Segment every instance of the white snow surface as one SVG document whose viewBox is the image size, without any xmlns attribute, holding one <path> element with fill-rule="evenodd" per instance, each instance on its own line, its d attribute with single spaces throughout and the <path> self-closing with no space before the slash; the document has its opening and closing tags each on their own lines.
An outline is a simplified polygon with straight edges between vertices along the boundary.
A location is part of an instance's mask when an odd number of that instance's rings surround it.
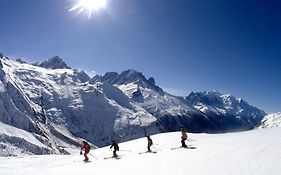
<svg viewBox="0 0 281 175">
<path fill-rule="evenodd" d="M 281 127 L 281 112 L 277 112 L 279 113 L 274 113 L 266 115 L 261 122 L 261 126 L 258 127 L 263 128 L 268 128 Z"/>
<path fill-rule="evenodd" d="M 53 155 L 0 158 L 0 165 L 1 175 L 18 175 L 22 174 L 35 175 L 54 175 L 58 174 L 65 175 L 89 174 L 102 175 L 137 175 L 150 174 L 173 175 L 183 175 L 181 174 L 195 175 L 279 175 L 281 171 L 281 148 L 281 128 L 271 128 L 269 129 L 258 129 L 246 132 L 231 133 L 225 134 L 216 134 L 212 135 L 206 134 L 188 134 L 190 140 L 186 143 L 193 149 L 186 149 L 182 148 L 171 150 L 171 148 L 180 146 L 180 132 L 167 133 L 163 134 L 153 135 L 151 137 L 154 143 L 152 150 L 157 151 L 156 155 L 151 153 L 141 154 L 138 153 L 146 151 L 146 138 L 139 139 L 119 144 L 120 148 L 119 154 L 122 159 L 103 159 L 106 157 L 110 157 L 112 154 L 108 146 L 101 149 L 91 150 L 90 163 L 83 163 L 83 156 L 78 155 L 79 149 L 76 154 L 70 155 Z"/>
</svg>

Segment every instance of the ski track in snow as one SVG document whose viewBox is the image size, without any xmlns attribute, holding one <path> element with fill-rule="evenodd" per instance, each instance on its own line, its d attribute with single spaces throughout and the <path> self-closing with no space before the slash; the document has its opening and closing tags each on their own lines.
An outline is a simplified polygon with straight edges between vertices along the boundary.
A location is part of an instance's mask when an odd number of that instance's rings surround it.
<svg viewBox="0 0 281 175">
<path fill-rule="evenodd" d="M 179 149 L 171 150 L 171 148 L 180 146 L 180 133 L 176 132 L 154 135 L 151 136 L 154 142 L 152 150 L 157 151 L 157 154 L 139 154 L 137 153 L 146 151 L 147 138 L 143 138 L 119 144 L 120 148 L 118 154 L 122 159 L 110 159 L 104 160 L 104 158 L 112 156 L 112 152 L 108 147 L 92 150 L 89 156 L 91 162 L 87 163 L 82 162 L 83 156 L 79 156 L 79 150 L 77 150 L 77 154 L 65 156 L 59 155 L 32 156 L 20 157 L 5 157 L 0 158 L 0 175 L 17 175 L 22 174 L 35 175 L 39 174 L 46 175 L 64 174 L 71 175 L 83 174 L 108 175 L 137 175 L 150 174 L 173 175 L 180 175 L 184 174 L 193 175 L 279 175 L 281 171 L 281 141 L 280 137 L 281 133 L 281 128 L 275 128 L 273 129 L 261 129 L 245 132 L 208 135 L 210 134 L 189 134 L 189 138 L 190 142 L 185 142 L 190 146 L 194 147 L 194 149 Z"/>
</svg>

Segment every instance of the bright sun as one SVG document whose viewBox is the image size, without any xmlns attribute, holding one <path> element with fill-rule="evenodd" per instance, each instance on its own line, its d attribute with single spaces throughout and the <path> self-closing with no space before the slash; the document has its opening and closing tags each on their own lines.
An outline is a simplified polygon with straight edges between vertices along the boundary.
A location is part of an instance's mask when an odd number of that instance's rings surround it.
<svg viewBox="0 0 281 175">
<path fill-rule="evenodd" d="M 77 9 L 78 13 L 78 14 L 86 10 L 87 12 L 88 10 L 88 16 L 90 19 L 93 11 L 97 11 L 106 7 L 106 4 L 107 0 L 78 0 L 78 4 L 77 2 L 71 9 L 68 10 L 71 11 L 76 11 Z"/>
</svg>

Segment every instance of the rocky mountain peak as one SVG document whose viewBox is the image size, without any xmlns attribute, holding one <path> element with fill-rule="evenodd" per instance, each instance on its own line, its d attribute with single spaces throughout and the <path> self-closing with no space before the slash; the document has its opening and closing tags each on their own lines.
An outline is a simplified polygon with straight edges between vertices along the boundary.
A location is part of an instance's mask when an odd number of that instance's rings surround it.
<svg viewBox="0 0 281 175">
<path fill-rule="evenodd" d="M 52 57 L 48 59 L 47 60 L 40 63 L 39 64 L 37 63 L 34 65 L 41 67 L 51 69 L 70 69 L 69 65 L 68 67 L 67 65 L 63 60 L 63 59 L 58 56 L 53 56 L 55 57 Z"/>
</svg>

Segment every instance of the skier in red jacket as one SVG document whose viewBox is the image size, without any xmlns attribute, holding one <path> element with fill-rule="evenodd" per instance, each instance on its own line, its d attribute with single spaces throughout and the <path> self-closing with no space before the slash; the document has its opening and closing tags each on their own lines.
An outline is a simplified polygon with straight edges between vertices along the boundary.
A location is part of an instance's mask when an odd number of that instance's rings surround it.
<svg viewBox="0 0 281 175">
<path fill-rule="evenodd" d="M 82 145 L 80 154 L 82 155 L 82 151 L 84 151 L 84 157 L 85 157 L 84 161 L 88 161 L 89 159 L 87 156 L 87 155 L 90 151 L 90 145 L 85 141 L 84 140 Z"/>
</svg>

